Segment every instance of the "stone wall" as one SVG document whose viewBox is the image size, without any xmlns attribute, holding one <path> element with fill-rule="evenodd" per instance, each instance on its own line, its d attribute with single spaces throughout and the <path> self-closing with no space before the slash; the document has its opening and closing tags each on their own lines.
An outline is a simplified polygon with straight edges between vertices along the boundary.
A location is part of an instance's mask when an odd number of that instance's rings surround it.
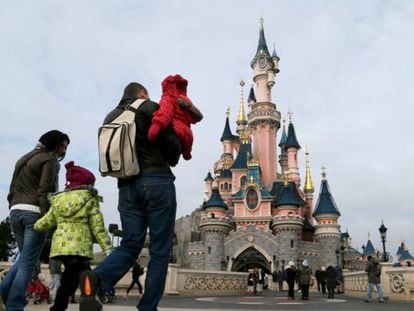
<svg viewBox="0 0 414 311">
<path fill-rule="evenodd" d="M 199 269 L 204 270 L 205 268 L 205 256 L 206 250 L 205 241 L 202 241 L 198 242 L 193 242 L 188 244 L 188 248 L 187 259 L 192 269 Z"/>
</svg>

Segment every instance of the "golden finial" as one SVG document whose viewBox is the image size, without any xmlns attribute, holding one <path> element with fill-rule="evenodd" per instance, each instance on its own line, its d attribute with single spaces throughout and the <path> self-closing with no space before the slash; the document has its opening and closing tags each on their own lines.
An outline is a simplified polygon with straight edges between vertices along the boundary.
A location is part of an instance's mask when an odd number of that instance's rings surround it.
<svg viewBox="0 0 414 311">
<path fill-rule="evenodd" d="M 260 29 L 263 30 L 264 28 L 264 19 L 262 16 L 260 19 Z"/>
<path fill-rule="evenodd" d="M 305 146 L 306 164 L 306 173 L 305 180 L 304 191 L 312 192 L 314 191 L 314 187 L 311 176 L 310 170 L 309 157 L 309 153 L 308 146 Z"/>
<path fill-rule="evenodd" d="M 226 115 L 228 119 L 230 115 L 230 110 L 231 110 L 229 106 L 226 111 Z"/>
<path fill-rule="evenodd" d="M 247 120 L 244 109 L 244 99 L 243 88 L 245 84 L 243 80 L 241 80 L 240 83 L 241 89 L 240 102 L 240 106 L 238 116 L 236 123 L 239 124 L 247 124 Z"/>
<path fill-rule="evenodd" d="M 322 171 L 321 176 L 322 174 L 322 180 L 326 180 L 326 172 L 327 170 L 325 166 L 322 166 L 321 171 Z"/>
</svg>

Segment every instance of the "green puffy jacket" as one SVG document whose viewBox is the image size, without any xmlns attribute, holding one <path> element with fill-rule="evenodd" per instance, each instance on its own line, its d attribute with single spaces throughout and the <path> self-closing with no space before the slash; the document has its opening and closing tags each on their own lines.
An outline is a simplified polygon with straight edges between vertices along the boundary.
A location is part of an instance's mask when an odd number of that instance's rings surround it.
<svg viewBox="0 0 414 311">
<path fill-rule="evenodd" d="M 60 192 L 50 198 L 51 205 L 49 210 L 45 216 L 38 220 L 35 224 L 35 231 L 45 231 L 57 227 L 53 235 L 50 258 L 60 256 L 75 255 L 93 259 L 93 238 L 94 236 L 104 252 L 108 253 L 112 248 L 111 240 L 105 228 L 104 223 L 103 216 L 100 211 L 98 203 L 102 201 L 102 197 L 98 196 L 96 190 L 92 188 L 78 188 Z"/>
</svg>

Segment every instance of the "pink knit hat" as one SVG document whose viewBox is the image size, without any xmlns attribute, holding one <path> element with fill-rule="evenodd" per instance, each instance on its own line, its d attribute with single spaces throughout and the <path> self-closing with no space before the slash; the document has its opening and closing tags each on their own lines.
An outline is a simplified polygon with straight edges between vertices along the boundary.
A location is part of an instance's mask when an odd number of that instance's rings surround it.
<svg viewBox="0 0 414 311">
<path fill-rule="evenodd" d="M 88 170 L 88 169 L 78 166 L 74 165 L 74 161 L 71 161 L 65 164 L 65 166 L 67 171 L 66 174 L 66 180 L 65 189 L 70 189 L 82 186 L 88 185 L 94 183 L 96 179 L 93 173 Z"/>
</svg>

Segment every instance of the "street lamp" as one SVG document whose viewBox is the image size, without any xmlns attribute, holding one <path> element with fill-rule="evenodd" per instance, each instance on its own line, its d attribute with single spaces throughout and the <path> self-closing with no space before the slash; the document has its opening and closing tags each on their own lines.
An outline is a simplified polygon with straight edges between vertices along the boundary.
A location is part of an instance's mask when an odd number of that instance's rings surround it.
<svg viewBox="0 0 414 311">
<path fill-rule="evenodd" d="M 336 249 L 335 253 L 336 253 L 337 265 L 339 268 L 339 256 L 340 250 L 338 249 Z"/>
<path fill-rule="evenodd" d="M 382 260 L 383 262 L 387 262 L 388 261 L 388 257 L 386 253 L 385 243 L 386 239 L 386 235 L 387 229 L 384 225 L 382 220 L 382 224 L 379 229 L 380 234 L 382 241 L 383 247 L 383 251 Z"/>
</svg>

